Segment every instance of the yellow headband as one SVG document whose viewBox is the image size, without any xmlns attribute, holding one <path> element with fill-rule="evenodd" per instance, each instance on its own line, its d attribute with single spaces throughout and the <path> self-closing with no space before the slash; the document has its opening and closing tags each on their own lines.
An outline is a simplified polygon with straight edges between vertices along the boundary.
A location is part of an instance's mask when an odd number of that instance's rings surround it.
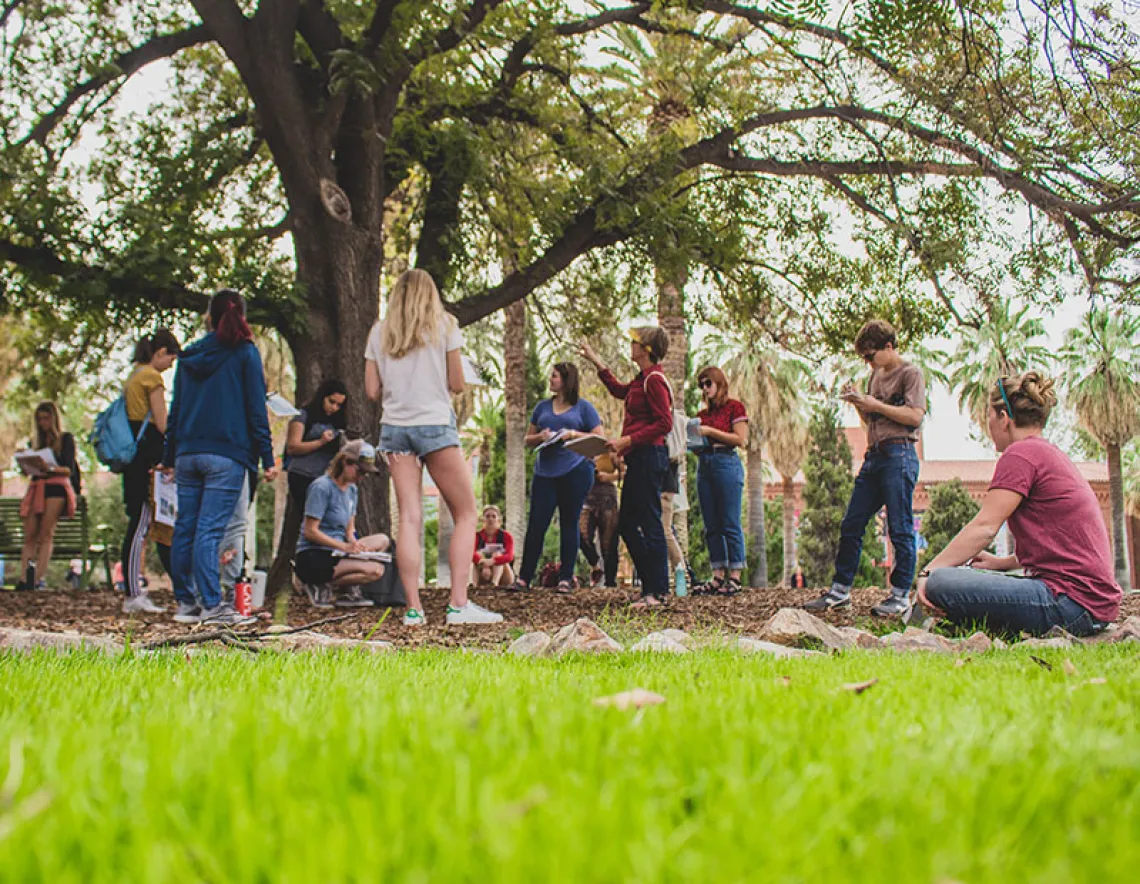
<svg viewBox="0 0 1140 884">
<path fill-rule="evenodd" d="M 637 343 L 641 346 L 653 356 L 653 351 L 652 346 L 644 343 L 640 338 L 637 330 L 633 328 L 630 328 L 628 333 L 631 340 Z"/>
</svg>

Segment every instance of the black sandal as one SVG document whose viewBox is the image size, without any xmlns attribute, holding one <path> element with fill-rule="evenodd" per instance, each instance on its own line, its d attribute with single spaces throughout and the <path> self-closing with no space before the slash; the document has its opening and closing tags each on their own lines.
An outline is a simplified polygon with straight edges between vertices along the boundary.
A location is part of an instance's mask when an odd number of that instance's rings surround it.
<svg viewBox="0 0 1140 884">
<path fill-rule="evenodd" d="M 531 589 L 528 584 L 520 578 L 519 578 L 507 587 L 508 591 L 517 592 L 527 592 Z"/>
<path fill-rule="evenodd" d="M 722 581 L 720 585 L 714 593 L 716 595 L 729 597 L 737 595 L 742 589 L 739 580 L 729 577 L 726 581 Z"/>
<path fill-rule="evenodd" d="M 693 590 L 693 595 L 720 595 L 724 582 L 723 578 L 714 576 L 704 583 L 700 585 Z"/>
<path fill-rule="evenodd" d="M 557 585 L 554 591 L 561 594 L 571 594 L 574 590 L 574 586 L 572 582 L 567 580 L 561 580 Z"/>
</svg>

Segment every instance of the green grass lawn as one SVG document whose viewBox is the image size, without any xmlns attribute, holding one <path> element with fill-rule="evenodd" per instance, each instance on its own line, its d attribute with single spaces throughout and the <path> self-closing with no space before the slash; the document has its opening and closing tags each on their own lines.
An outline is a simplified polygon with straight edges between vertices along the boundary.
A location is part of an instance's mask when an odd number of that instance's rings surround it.
<svg viewBox="0 0 1140 884">
<path fill-rule="evenodd" d="M 1047 671 L 1022 650 L 987 655 L 956 667 L 953 658 L 864 654 L 782 661 L 711 650 L 679 658 L 635 655 L 553 661 L 441 652 L 325 657 L 221 654 L 107 660 L 97 656 L 0 657 L 0 882 L 38 882 L 634 881 L 1135 881 L 1140 862 L 1140 654 L 1133 645 L 1035 652 L 1055 666 Z M 668 702 L 634 712 L 596 707 L 592 699 L 635 687 L 659 691 Z M 840 686 L 873 678 L 880 682 L 860 695 Z M 12 772 L 10 758 L 22 756 L 23 771 Z"/>
</svg>

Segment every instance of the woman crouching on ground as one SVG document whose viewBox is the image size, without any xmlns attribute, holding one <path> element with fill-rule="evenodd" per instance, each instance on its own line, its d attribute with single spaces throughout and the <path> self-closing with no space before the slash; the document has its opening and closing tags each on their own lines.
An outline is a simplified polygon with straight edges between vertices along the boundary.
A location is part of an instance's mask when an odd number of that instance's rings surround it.
<svg viewBox="0 0 1140 884">
<path fill-rule="evenodd" d="M 330 608 L 334 605 L 334 587 L 347 589 L 335 602 L 338 607 L 369 607 L 374 604 L 363 596 L 359 586 L 381 579 L 384 568 L 381 562 L 337 556 L 337 552 L 349 555 L 362 552 L 383 552 L 389 548 L 390 540 L 384 533 L 357 538 L 355 520 L 358 498 L 358 482 L 363 474 L 377 472 L 374 448 L 361 440 L 353 440 L 334 456 L 326 474 L 313 481 L 307 490 L 302 531 L 297 548 L 296 573 L 313 605 L 319 608 Z"/>
<path fill-rule="evenodd" d="M 1118 617 L 1122 593 L 1114 578 L 1110 544 L 1100 507 L 1090 486 L 1068 457 L 1042 435 L 1051 410 L 1056 404 L 1053 381 L 1036 372 L 999 379 L 989 395 L 988 432 L 1001 456 L 980 511 L 918 576 L 918 599 L 943 612 L 952 623 L 963 625 L 983 624 L 1000 633 L 1043 635 L 1056 625 L 1079 637 L 1099 632 Z M 1015 540 L 1017 554 L 999 557 L 985 551 L 1006 521 Z M 1024 568 L 1024 577 L 994 573 Z"/>
<path fill-rule="evenodd" d="M 498 587 L 511 585 L 515 578 L 512 566 L 515 559 L 513 535 L 502 527 L 502 516 L 499 507 L 492 504 L 484 507 L 482 514 L 483 526 L 476 534 L 471 577 L 471 587 L 486 586 Z"/>
</svg>

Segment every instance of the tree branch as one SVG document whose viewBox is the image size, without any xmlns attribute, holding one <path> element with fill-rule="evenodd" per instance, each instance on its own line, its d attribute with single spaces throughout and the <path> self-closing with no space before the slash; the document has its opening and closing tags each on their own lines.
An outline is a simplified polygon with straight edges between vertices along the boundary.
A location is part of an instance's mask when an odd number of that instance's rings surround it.
<svg viewBox="0 0 1140 884">
<path fill-rule="evenodd" d="M 211 41 L 205 25 L 197 25 L 178 32 L 154 37 L 145 43 L 119 55 L 98 74 L 72 88 L 62 101 L 40 119 L 29 133 L 18 144 L 22 146 L 32 141 L 42 143 L 67 114 L 76 101 L 112 82 L 121 78 L 129 78 L 143 67 L 157 60 L 170 57 L 183 49 Z"/>
<path fill-rule="evenodd" d="M 298 14 L 298 31 L 312 51 L 323 71 L 327 73 L 330 67 L 333 53 L 344 46 L 344 36 L 338 21 L 329 11 L 322 0 L 302 0 Z"/>
</svg>

